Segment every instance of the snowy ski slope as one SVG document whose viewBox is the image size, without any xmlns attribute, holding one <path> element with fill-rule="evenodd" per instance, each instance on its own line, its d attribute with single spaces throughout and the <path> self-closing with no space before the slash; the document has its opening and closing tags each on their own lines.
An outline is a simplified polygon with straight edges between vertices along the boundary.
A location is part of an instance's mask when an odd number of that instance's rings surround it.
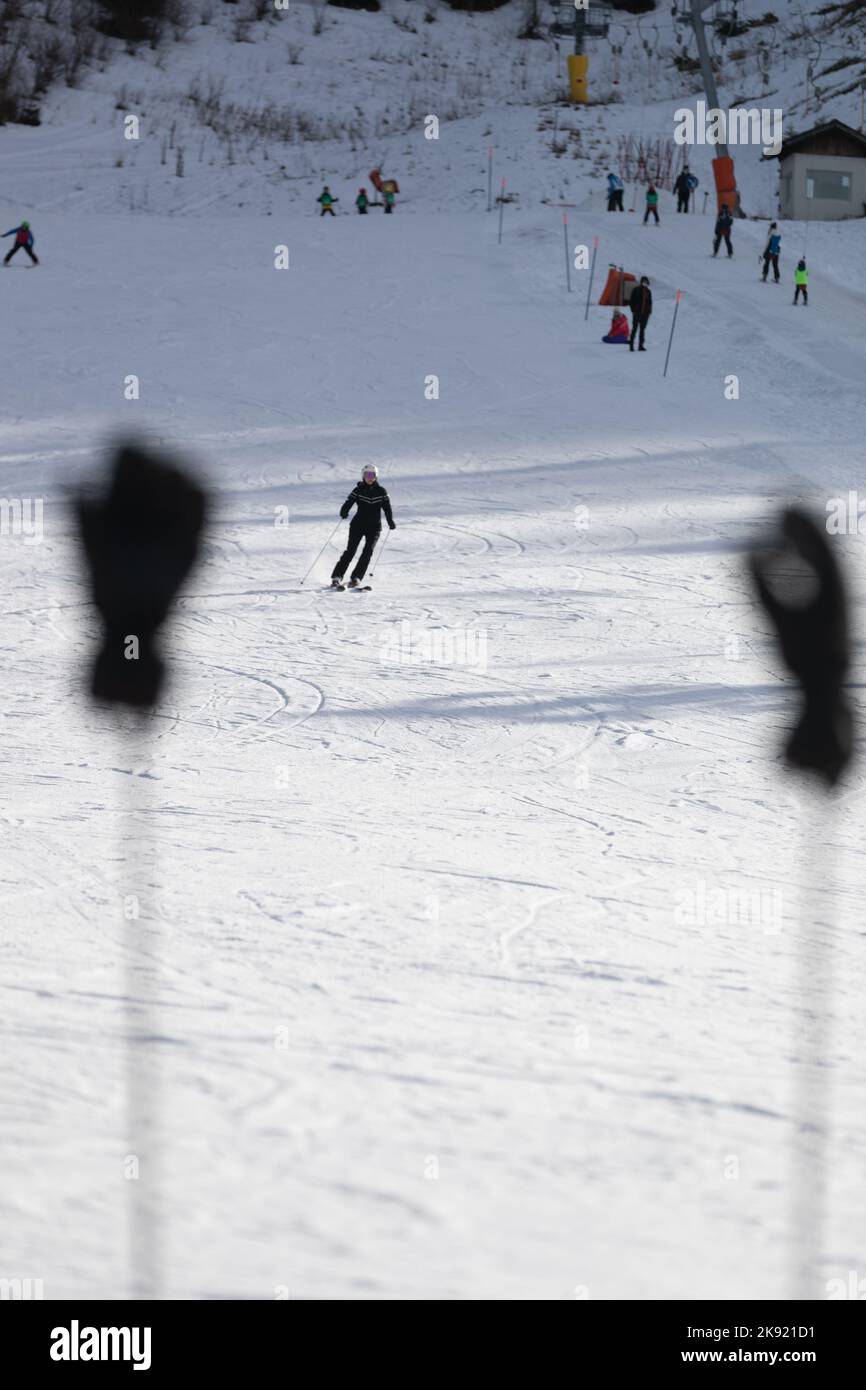
<svg viewBox="0 0 866 1390">
<path fill-rule="evenodd" d="M 226 219 L 209 238 L 177 219 L 105 218 L 90 249 L 91 219 L 44 216 L 37 229 L 44 267 L 3 271 L 4 320 L 15 325 L 5 370 L 0 477 L 4 497 L 45 497 L 44 542 L 4 535 L 4 1056 L 2 1122 L 4 1269 L 45 1278 L 46 1296 L 125 1296 L 130 1289 L 125 1246 L 123 896 L 138 891 L 147 908 L 135 978 L 157 998 L 164 1160 L 158 1183 L 171 1297 L 470 1297 L 784 1297 L 790 1293 L 789 1180 L 797 1140 L 793 1082 L 803 999 L 794 968 L 804 829 L 812 814 L 773 756 L 790 712 L 789 696 L 743 578 L 741 550 L 781 497 L 823 503 L 859 484 L 866 332 L 861 300 L 816 272 L 808 311 L 790 306 L 791 252 L 782 288 L 757 282 L 758 226 L 741 225 L 733 263 L 709 259 L 707 220 L 571 217 L 576 240 L 602 234 L 601 256 L 652 274 L 657 306 L 643 357 L 602 346 L 610 311 L 583 312 L 582 274 L 565 294 L 559 212 L 509 213 L 502 247 L 486 214 L 280 222 L 292 269 L 273 270 L 274 221 Z M 114 429 L 132 427 L 179 444 L 210 478 L 218 500 L 209 546 L 172 627 L 177 679 L 148 746 L 133 753 L 80 695 L 93 628 L 63 497 Z M 863 773 L 856 772 L 828 838 L 825 902 L 839 985 L 833 997 L 828 1277 L 862 1262 Z M 399 521 L 369 595 L 321 593 L 337 541 L 303 593 L 297 584 L 366 460 L 380 465 Z M 674 287 L 685 291 L 669 375 L 660 376 Z M 840 539 L 851 561 L 861 653 L 862 540 Z M 827 233 L 855 257 L 856 225 Z M 141 377 L 141 401 L 122 399 L 129 372 Z M 722 394 L 729 371 L 740 375 L 739 401 Z M 423 395 L 431 372 L 441 379 L 438 401 Z M 125 852 L 117 814 L 141 849 Z"/>
</svg>

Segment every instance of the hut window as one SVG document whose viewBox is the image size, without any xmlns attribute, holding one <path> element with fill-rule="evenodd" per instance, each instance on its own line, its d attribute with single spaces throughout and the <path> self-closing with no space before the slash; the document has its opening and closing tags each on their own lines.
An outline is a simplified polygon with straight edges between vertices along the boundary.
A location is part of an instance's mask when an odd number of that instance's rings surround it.
<svg viewBox="0 0 866 1390">
<path fill-rule="evenodd" d="M 806 169 L 807 189 L 811 183 L 812 191 L 808 194 L 816 199 L 837 200 L 851 200 L 851 177 L 850 173 L 828 170 L 818 170 Z"/>
</svg>

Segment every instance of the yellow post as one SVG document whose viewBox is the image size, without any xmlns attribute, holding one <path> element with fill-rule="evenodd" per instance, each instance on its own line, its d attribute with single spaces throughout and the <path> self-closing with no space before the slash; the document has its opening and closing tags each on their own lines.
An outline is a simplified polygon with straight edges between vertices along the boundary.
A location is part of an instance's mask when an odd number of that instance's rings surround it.
<svg viewBox="0 0 866 1390">
<path fill-rule="evenodd" d="M 588 104 L 588 55 L 580 54 L 570 54 L 567 58 L 570 87 L 570 95 L 572 100 L 579 103 Z"/>
</svg>

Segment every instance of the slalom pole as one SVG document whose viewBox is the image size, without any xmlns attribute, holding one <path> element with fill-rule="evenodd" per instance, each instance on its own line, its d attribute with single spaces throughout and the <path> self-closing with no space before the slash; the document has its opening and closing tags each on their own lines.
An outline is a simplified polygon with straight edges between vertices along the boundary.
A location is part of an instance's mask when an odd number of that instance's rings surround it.
<svg viewBox="0 0 866 1390">
<path fill-rule="evenodd" d="M 337 530 L 338 530 L 343 518 L 340 518 L 320 551 L 315 558 L 308 570 L 300 581 L 300 585 L 303 585 L 329 544 Z"/>
<path fill-rule="evenodd" d="M 120 443 L 114 451 L 107 484 L 98 500 L 83 490 L 73 500 L 76 529 L 83 549 L 88 587 L 104 623 L 101 643 L 90 670 L 89 693 L 98 708 L 120 707 L 116 725 L 121 742 L 118 764 L 133 773 L 150 765 L 154 755 L 151 738 L 168 663 L 158 652 L 159 631 L 198 554 L 205 525 L 209 498 L 185 469 L 134 443 Z M 122 995 L 126 1100 L 124 1172 L 129 1181 L 129 1298 L 156 1301 L 164 1296 L 161 1186 L 165 1129 L 161 1124 L 161 1008 L 168 988 L 159 974 L 164 936 L 154 848 L 148 830 L 161 808 L 133 786 L 144 785 L 139 775 L 125 778 L 129 804 L 120 814 L 123 922 L 130 928 L 118 942 L 123 964 Z M 135 642 L 135 659 L 129 660 L 128 643 Z"/>
<path fill-rule="evenodd" d="M 391 528 L 389 528 L 380 548 L 379 552 L 375 559 L 373 567 L 370 571 L 370 578 L 374 577 L 376 569 L 380 561 L 389 537 L 391 533 Z"/>
<path fill-rule="evenodd" d="M 564 238 L 567 287 L 568 292 L 571 293 L 570 264 L 570 260 L 568 238 L 568 221 L 567 212 L 563 212 L 563 222 Z"/>
<path fill-rule="evenodd" d="M 799 932 L 793 937 L 796 977 L 793 1059 L 796 1065 L 792 1119 L 794 1123 L 792 1238 L 796 1300 L 815 1301 L 827 1270 L 822 1260 L 830 1198 L 828 1139 L 834 1118 L 827 1080 L 834 1062 L 833 1028 L 841 934 L 831 921 L 834 867 L 828 858 L 840 836 L 831 815 L 837 803 L 830 799 L 858 747 L 846 688 L 851 659 L 846 580 L 827 538 L 824 521 L 792 506 L 782 512 L 780 530 L 750 552 L 749 567 L 756 594 L 776 630 L 777 646 L 784 664 L 799 686 L 801 705 L 796 725 L 788 733 L 783 754 L 789 769 L 823 780 L 805 786 Z M 819 580 L 818 592 L 807 607 L 786 603 L 770 584 L 775 558 L 793 552 Z"/>
<path fill-rule="evenodd" d="M 504 196 L 506 184 L 506 180 L 503 176 L 501 183 L 501 191 L 499 200 L 500 204 L 500 211 L 498 237 L 498 244 L 501 244 L 502 238 L 503 219 L 504 209 Z"/>
<path fill-rule="evenodd" d="M 593 253 L 590 276 L 585 309 L 585 322 L 588 318 L 592 288 L 594 276 L 599 239 L 596 235 L 593 240 Z"/>
<path fill-rule="evenodd" d="M 663 373 L 663 377 L 666 377 L 673 338 L 681 295 L 681 290 L 677 289 L 676 293 L 675 306 L 671 329 Z"/>
<path fill-rule="evenodd" d="M 489 145 L 488 150 L 488 204 L 487 209 L 488 213 L 492 211 L 492 178 L 493 156 L 493 147 Z"/>
</svg>

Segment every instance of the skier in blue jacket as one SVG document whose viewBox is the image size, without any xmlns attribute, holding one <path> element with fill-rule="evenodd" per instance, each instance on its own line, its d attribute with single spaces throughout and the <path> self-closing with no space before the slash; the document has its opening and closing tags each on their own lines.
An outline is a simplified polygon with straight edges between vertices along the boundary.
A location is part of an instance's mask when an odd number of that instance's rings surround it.
<svg viewBox="0 0 866 1390">
<path fill-rule="evenodd" d="M 11 249 L 4 258 L 4 265 L 8 265 L 11 260 L 18 250 L 22 249 L 26 250 L 33 264 L 39 265 L 39 261 L 33 250 L 34 238 L 28 221 L 24 221 L 19 225 L 3 234 L 3 239 L 8 236 L 15 235 L 15 241 Z"/>
<path fill-rule="evenodd" d="M 777 222 L 771 222 L 767 240 L 762 256 L 763 262 L 763 269 L 762 280 L 767 281 L 770 265 L 773 265 L 775 283 L 780 283 L 779 256 L 782 235 L 777 232 Z"/>
<path fill-rule="evenodd" d="M 624 211 L 623 203 L 624 187 L 622 179 L 611 171 L 608 175 L 607 197 L 608 201 L 608 211 Z"/>
</svg>

